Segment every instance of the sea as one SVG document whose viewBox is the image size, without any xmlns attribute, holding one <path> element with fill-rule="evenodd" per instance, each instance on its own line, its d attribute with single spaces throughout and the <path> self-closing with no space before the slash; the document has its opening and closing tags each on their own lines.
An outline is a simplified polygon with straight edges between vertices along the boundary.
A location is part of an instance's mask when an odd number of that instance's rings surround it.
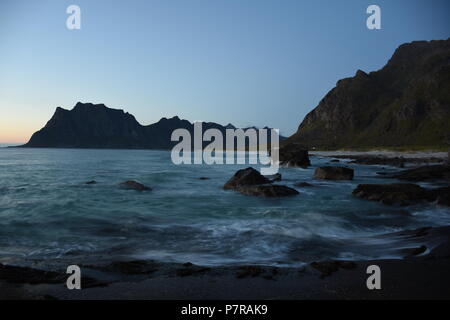
<svg viewBox="0 0 450 320">
<path fill-rule="evenodd" d="M 379 171 L 389 172 L 398 169 L 385 166 L 353 165 L 347 159 L 332 165 L 344 165 L 355 169 L 355 179 L 351 181 L 323 181 L 312 178 L 316 167 L 330 164 L 330 158 L 311 156 L 312 167 L 306 168 L 281 168 L 282 181 L 277 183 L 293 187 L 299 191 L 300 195 L 284 198 L 267 198 L 244 195 L 221 188 L 237 171 L 250 165 L 173 165 L 169 151 L 144 150 L 44 149 L 0 148 L 0 262 L 21 265 L 32 265 L 38 262 L 54 265 L 83 264 L 123 260 L 150 260 L 181 263 L 189 262 L 204 266 L 246 265 L 298 266 L 314 261 L 332 259 L 361 260 L 383 258 L 396 258 L 395 253 L 381 249 L 388 240 L 374 236 L 418 227 L 450 225 L 450 209 L 431 203 L 405 207 L 387 206 L 380 203 L 362 200 L 352 196 L 352 190 L 361 183 L 391 183 L 396 180 L 380 178 Z M 122 188 L 119 184 L 127 180 L 135 180 L 153 189 L 142 192 Z M 312 187 L 294 187 L 297 182 L 308 182 Z M 428 187 L 439 186 L 429 183 L 421 185 Z M 85 184 L 94 179 L 96 184 Z"/>
</svg>

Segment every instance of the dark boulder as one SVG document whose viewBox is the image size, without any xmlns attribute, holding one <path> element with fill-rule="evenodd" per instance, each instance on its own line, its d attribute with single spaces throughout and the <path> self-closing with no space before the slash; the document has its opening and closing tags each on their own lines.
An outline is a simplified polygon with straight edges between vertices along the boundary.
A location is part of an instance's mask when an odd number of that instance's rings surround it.
<svg viewBox="0 0 450 320">
<path fill-rule="evenodd" d="M 234 176 L 222 187 L 226 190 L 233 190 L 247 195 L 251 195 L 269 197 L 281 197 L 295 195 L 300 194 L 294 189 L 290 188 L 286 186 L 278 185 L 272 185 L 271 183 L 272 181 L 263 176 L 256 170 L 250 167 L 249 168 L 240 170 L 236 172 Z"/>
<path fill-rule="evenodd" d="M 400 205 L 402 206 L 409 205 L 425 201 L 431 202 L 436 201 L 441 205 L 448 205 L 450 197 L 450 187 L 446 187 L 434 189 L 426 189 L 414 184 L 406 184 L 398 183 L 396 184 L 364 184 L 360 185 L 351 193 L 354 195 L 363 199 L 374 201 L 379 201 L 385 204 L 392 205 Z"/>
<path fill-rule="evenodd" d="M 429 166 L 424 166 L 416 168 L 404 170 L 392 176 L 394 178 L 401 179 L 399 180 L 420 181 L 445 180 L 450 181 L 450 165 L 433 165 Z"/>
<path fill-rule="evenodd" d="M 314 176 L 316 179 L 335 180 L 352 180 L 354 175 L 354 170 L 346 167 L 334 166 L 323 166 L 325 167 L 320 167 L 315 170 L 315 172 Z"/>
<path fill-rule="evenodd" d="M 284 146 L 279 149 L 279 157 L 280 165 L 290 167 L 300 167 L 305 168 L 311 165 L 308 152 L 305 148 L 298 145 L 292 144 Z"/>
<path fill-rule="evenodd" d="M 152 190 L 151 188 L 144 185 L 135 181 L 130 180 L 128 181 L 122 182 L 120 185 L 125 188 L 140 191 L 148 191 Z"/>
<path fill-rule="evenodd" d="M 233 177 L 225 184 L 223 188 L 227 190 L 231 189 L 235 189 L 242 186 L 254 185 L 269 184 L 271 181 L 262 175 L 256 170 L 250 167 L 248 168 L 237 171 Z"/>
</svg>

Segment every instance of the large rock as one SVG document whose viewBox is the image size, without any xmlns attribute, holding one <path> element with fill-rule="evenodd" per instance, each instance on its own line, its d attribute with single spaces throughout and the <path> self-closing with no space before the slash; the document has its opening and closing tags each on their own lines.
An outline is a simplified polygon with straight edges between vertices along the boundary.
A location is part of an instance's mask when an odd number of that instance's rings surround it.
<svg viewBox="0 0 450 320">
<path fill-rule="evenodd" d="M 248 168 L 237 171 L 233 177 L 225 184 L 223 188 L 227 190 L 230 189 L 235 189 L 242 186 L 257 185 L 266 184 L 270 184 L 271 181 L 262 175 L 256 170 L 250 167 Z"/>
<path fill-rule="evenodd" d="M 128 181 L 122 182 L 120 185 L 125 188 L 140 191 L 148 191 L 152 190 L 151 188 L 144 185 L 135 181 L 130 180 Z"/>
<path fill-rule="evenodd" d="M 289 145 L 282 146 L 279 151 L 279 155 L 280 165 L 290 167 L 301 167 L 305 168 L 311 165 L 308 152 L 305 148 L 298 145 L 292 144 L 287 144 Z"/>
<path fill-rule="evenodd" d="M 450 181 L 450 165 L 432 165 L 430 166 L 424 166 L 416 168 L 405 170 L 391 177 L 402 180 L 417 181 L 445 180 Z"/>
<path fill-rule="evenodd" d="M 315 170 L 315 172 L 314 176 L 316 179 L 335 180 L 352 180 L 354 175 L 354 170 L 346 167 L 336 166 L 323 166 L 325 167 L 320 167 Z"/>
<path fill-rule="evenodd" d="M 402 206 L 414 204 L 425 201 L 431 202 L 436 201 L 437 204 L 446 206 L 450 206 L 450 187 L 445 187 L 433 189 L 426 189 L 414 184 L 404 183 L 397 183 L 395 184 L 360 184 L 352 193 L 352 194 L 363 199 L 374 201 L 378 201 L 388 205 L 400 205 Z"/>
<path fill-rule="evenodd" d="M 428 199 L 428 194 L 426 189 L 414 184 L 361 184 L 351 193 L 360 198 L 373 201 L 379 201 L 385 204 L 391 205 L 396 204 L 404 206 L 419 202 Z"/>
<path fill-rule="evenodd" d="M 272 181 L 263 176 L 256 170 L 251 167 L 237 171 L 233 177 L 222 187 L 226 190 L 232 190 L 248 195 L 260 196 L 269 197 L 279 197 L 290 196 L 300 194 L 294 189 L 290 188 L 286 186 L 278 185 L 272 185 L 271 183 Z"/>
</svg>

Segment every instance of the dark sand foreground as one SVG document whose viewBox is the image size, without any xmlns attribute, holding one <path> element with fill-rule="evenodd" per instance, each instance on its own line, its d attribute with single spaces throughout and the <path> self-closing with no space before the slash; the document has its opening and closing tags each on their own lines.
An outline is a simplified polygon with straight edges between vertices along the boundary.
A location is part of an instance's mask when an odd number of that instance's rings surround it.
<svg viewBox="0 0 450 320">
<path fill-rule="evenodd" d="M 81 266 L 83 278 L 81 290 L 68 290 L 65 285 L 66 272 L 46 272 L 29 268 L 0 265 L 0 299 L 7 299 L 387 299 L 450 299 L 450 226 L 439 228 L 425 228 L 379 236 L 403 241 L 404 245 L 400 250 L 405 253 L 405 259 L 362 261 L 323 261 L 297 268 L 284 268 L 257 266 L 223 267 L 206 268 L 190 264 L 171 264 L 148 261 L 122 261 L 105 265 L 89 266 Z M 368 266 L 376 264 L 381 268 L 381 290 L 367 290 L 366 281 L 369 276 L 366 272 Z"/>
</svg>

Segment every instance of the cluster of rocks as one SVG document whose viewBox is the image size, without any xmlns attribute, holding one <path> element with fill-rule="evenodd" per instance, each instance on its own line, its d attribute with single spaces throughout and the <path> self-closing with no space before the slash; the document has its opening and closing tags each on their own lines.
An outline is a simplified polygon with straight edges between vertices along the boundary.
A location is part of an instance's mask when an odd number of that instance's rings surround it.
<svg viewBox="0 0 450 320">
<path fill-rule="evenodd" d="M 404 170 L 399 173 L 390 176 L 390 178 L 394 178 L 402 180 L 417 181 L 424 181 L 441 180 L 450 181 L 450 164 L 444 164 L 440 165 L 424 166 L 416 168 Z"/>
<path fill-rule="evenodd" d="M 399 205 L 403 206 L 410 205 L 422 202 L 432 202 L 436 201 L 438 205 L 443 205 L 450 206 L 450 187 L 445 187 L 433 189 L 427 189 L 415 184 L 407 183 L 395 183 L 393 184 L 361 184 L 353 191 L 353 195 L 363 199 L 374 201 L 378 201 L 384 204 L 391 205 Z"/>
<path fill-rule="evenodd" d="M 392 184 L 364 184 L 360 185 L 353 191 L 353 195 L 368 200 L 379 201 L 385 204 L 394 205 L 409 205 L 421 202 L 435 202 L 440 205 L 450 206 L 450 186 L 432 189 L 428 189 L 412 183 L 396 183 Z M 385 177 L 417 182 L 423 181 L 427 182 L 432 181 L 450 182 L 450 165 L 446 164 L 439 165 L 425 166 L 405 170 Z"/>
<path fill-rule="evenodd" d="M 272 184 L 273 180 L 268 179 L 262 175 L 256 170 L 251 167 L 237 171 L 235 174 L 223 187 L 226 190 L 233 190 L 247 195 L 251 195 L 269 197 L 281 197 L 297 195 L 300 193 L 297 190 L 283 185 L 276 185 Z"/>
<path fill-rule="evenodd" d="M 404 206 L 424 202 L 435 202 L 440 205 L 450 206 L 450 186 L 432 189 L 427 189 L 413 183 L 394 183 L 392 184 L 361 184 L 351 193 L 356 197 L 389 205 L 397 205 Z M 226 182 L 222 189 L 235 191 L 247 195 L 270 197 L 282 197 L 298 195 L 298 191 L 287 186 L 274 184 L 282 179 L 281 174 L 278 173 L 272 176 L 266 177 L 250 167 L 236 172 L 233 177 Z M 440 165 L 426 166 L 406 170 L 387 176 L 391 178 L 414 181 L 428 181 L 439 180 L 450 181 L 450 165 L 445 163 Z M 311 165 L 307 151 L 297 146 L 290 145 L 280 149 L 280 163 L 288 166 L 305 167 Z M 344 166 L 324 166 L 315 169 L 314 179 L 331 180 L 354 180 L 354 170 Z M 151 191 L 151 188 L 133 180 L 121 182 L 120 187 L 141 191 Z M 297 187 L 313 187 L 308 182 L 300 182 L 293 185 Z M 93 180 L 85 183 L 90 185 L 98 183 Z M 208 180 L 208 177 L 200 177 L 199 180 Z"/>
<path fill-rule="evenodd" d="M 224 190 L 233 190 L 243 194 L 268 197 L 279 197 L 290 196 L 300 194 L 297 190 L 286 186 L 273 184 L 272 182 L 281 181 L 281 174 L 277 174 L 270 177 L 265 177 L 251 167 L 236 172 L 234 176 L 223 186 Z M 308 152 L 304 147 L 294 144 L 290 144 L 280 148 L 279 155 L 280 165 L 290 167 L 298 167 L 305 168 L 311 165 Z M 317 179 L 340 180 L 352 180 L 354 173 L 352 169 L 339 166 L 321 167 L 316 169 L 314 177 Z M 312 185 L 305 182 L 296 184 L 297 187 L 311 187 Z"/>
<path fill-rule="evenodd" d="M 280 165 L 288 167 L 298 167 L 305 168 L 311 165 L 308 150 L 304 147 L 298 144 L 291 143 L 284 146 L 280 148 L 279 153 Z M 354 173 L 352 169 L 346 167 L 338 166 L 324 166 L 316 169 L 314 176 L 316 179 L 337 180 L 352 180 Z"/>
</svg>

